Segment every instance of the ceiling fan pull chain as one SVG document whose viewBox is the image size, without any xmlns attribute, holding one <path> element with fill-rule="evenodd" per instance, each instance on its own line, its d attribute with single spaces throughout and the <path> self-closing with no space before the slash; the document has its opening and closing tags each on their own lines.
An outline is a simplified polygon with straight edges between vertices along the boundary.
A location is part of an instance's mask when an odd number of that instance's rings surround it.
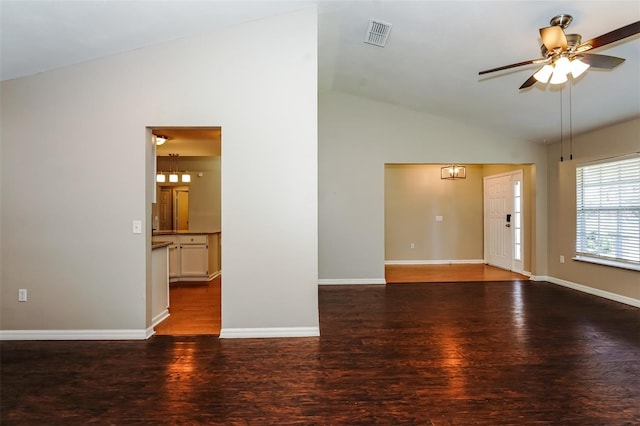
<svg viewBox="0 0 640 426">
<path fill-rule="evenodd" d="M 562 97 L 563 87 L 561 87 L 560 90 L 560 140 L 561 152 L 560 161 L 563 162 L 563 101 Z"/>
<path fill-rule="evenodd" d="M 569 79 L 569 117 L 570 133 L 569 137 L 570 151 L 570 160 L 574 159 L 573 158 L 572 151 L 572 79 Z"/>
</svg>

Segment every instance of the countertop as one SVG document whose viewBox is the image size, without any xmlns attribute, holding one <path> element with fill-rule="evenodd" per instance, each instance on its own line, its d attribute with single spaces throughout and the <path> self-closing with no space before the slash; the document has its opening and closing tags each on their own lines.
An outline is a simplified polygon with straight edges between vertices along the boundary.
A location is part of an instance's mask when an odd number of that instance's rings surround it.
<svg viewBox="0 0 640 426">
<path fill-rule="evenodd" d="M 167 247 L 172 243 L 170 242 L 162 242 L 158 241 L 160 242 L 153 242 L 152 245 L 152 250 L 158 249 L 160 248 Z"/>
<path fill-rule="evenodd" d="M 207 231 L 185 230 L 152 230 L 152 236 L 171 235 L 193 235 L 214 234 L 221 233 L 221 230 L 211 231 L 212 230 Z"/>
</svg>

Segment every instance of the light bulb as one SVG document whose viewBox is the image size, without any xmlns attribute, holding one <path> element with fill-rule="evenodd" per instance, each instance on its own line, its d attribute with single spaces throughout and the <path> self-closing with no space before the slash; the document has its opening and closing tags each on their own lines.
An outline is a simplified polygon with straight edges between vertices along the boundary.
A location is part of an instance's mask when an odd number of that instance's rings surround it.
<svg viewBox="0 0 640 426">
<path fill-rule="evenodd" d="M 552 65 L 546 64 L 548 65 L 543 66 L 539 71 L 534 74 L 534 78 L 538 81 L 542 83 L 547 83 L 552 74 L 554 69 Z"/>
<path fill-rule="evenodd" d="M 566 76 L 571 70 L 571 66 L 570 62 L 568 58 L 564 56 L 563 56 L 556 60 L 555 65 L 554 74 L 559 73 L 560 73 Z"/>
<path fill-rule="evenodd" d="M 571 73 L 574 79 L 578 77 L 587 70 L 590 66 L 590 65 L 582 61 L 578 58 L 575 58 L 571 63 Z"/>
<path fill-rule="evenodd" d="M 557 68 L 556 68 L 553 73 L 551 77 L 550 82 L 552 84 L 561 84 L 566 82 L 567 80 L 567 75 L 566 73 L 558 72 Z"/>
</svg>

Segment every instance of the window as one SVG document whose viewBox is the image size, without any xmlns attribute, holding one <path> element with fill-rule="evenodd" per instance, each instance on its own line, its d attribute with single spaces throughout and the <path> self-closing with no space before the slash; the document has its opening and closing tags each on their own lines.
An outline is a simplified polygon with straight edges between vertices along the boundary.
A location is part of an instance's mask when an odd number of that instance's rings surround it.
<svg viewBox="0 0 640 426">
<path fill-rule="evenodd" d="M 576 170 L 577 186 L 577 218 L 576 249 L 577 259 L 640 270 L 640 157 L 634 156 L 629 158 L 578 166 Z"/>
<path fill-rule="evenodd" d="M 522 261 L 522 214 L 521 210 L 522 202 L 521 180 L 515 180 L 513 190 L 513 200 L 514 202 L 513 211 L 514 245 L 514 260 L 518 261 Z"/>
</svg>

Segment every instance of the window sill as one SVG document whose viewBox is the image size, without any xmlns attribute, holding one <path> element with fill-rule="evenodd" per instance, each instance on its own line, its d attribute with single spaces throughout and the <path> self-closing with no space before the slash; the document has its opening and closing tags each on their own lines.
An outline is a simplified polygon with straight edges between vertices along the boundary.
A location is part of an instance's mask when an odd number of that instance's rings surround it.
<svg viewBox="0 0 640 426">
<path fill-rule="evenodd" d="M 629 270 L 640 271 L 640 265 L 636 265 L 613 260 L 604 259 L 578 255 L 572 258 L 573 260 L 590 263 L 625 269 Z"/>
</svg>

